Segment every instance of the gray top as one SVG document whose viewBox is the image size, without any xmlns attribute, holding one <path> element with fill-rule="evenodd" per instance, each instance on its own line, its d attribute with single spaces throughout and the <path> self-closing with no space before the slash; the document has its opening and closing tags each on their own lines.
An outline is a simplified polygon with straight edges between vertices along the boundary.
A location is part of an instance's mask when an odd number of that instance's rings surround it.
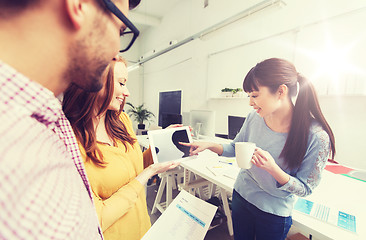
<svg viewBox="0 0 366 240">
<path fill-rule="evenodd" d="M 308 140 L 308 146 L 305 154 L 304 159 L 299 168 L 291 170 L 287 169 L 283 158 L 278 158 L 284 146 L 288 134 L 275 132 L 268 127 L 263 119 L 253 110 L 247 117 L 240 131 L 234 140 L 229 144 L 223 144 L 223 156 L 230 157 L 235 157 L 235 142 L 254 142 L 257 146 L 271 154 L 275 161 L 284 171 L 290 175 L 290 181 L 282 186 L 266 171 L 253 165 L 249 170 L 241 169 L 236 181 L 234 188 L 242 197 L 263 211 L 280 216 L 286 217 L 291 215 L 295 199 L 294 194 L 302 197 L 311 194 L 313 189 L 319 184 L 322 172 L 328 159 L 330 148 L 330 141 L 328 135 L 316 121 L 311 124 Z"/>
</svg>

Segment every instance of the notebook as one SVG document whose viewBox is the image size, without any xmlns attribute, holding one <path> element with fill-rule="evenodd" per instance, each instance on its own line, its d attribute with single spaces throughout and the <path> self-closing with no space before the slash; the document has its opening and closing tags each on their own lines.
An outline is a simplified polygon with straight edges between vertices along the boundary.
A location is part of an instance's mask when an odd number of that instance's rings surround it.
<svg viewBox="0 0 366 240">
<path fill-rule="evenodd" d="M 320 220 L 337 226 L 352 232 L 356 233 L 356 216 L 340 211 L 330 208 L 324 205 L 307 200 L 302 198 L 298 198 L 297 202 L 295 204 L 294 209 L 300 212 L 311 216 L 316 218 Z"/>
<path fill-rule="evenodd" d="M 160 163 L 170 161 L 181 161 L 196 158 L 196 156 L 189 156 L 190 147 L 183 146 L 178 142 L 192 143 L 192 137 L 188 126 L 183 127 L 173 128 L 155 130 L 149 131 L 148 134 L 150 146 L 154 163 Z"/>
</svg>

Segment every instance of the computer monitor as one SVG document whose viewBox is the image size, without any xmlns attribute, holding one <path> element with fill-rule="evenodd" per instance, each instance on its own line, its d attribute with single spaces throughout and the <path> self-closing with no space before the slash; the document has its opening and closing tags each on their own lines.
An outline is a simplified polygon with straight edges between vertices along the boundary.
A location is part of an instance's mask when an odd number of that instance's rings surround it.
<svg viewBox="0 0 366 240">
<path fill-rule="evenodd" d="M 196 136 L 195 131 L 198 125 L 200 125 L 200 130 L 199 135 L 214 137 L 215 135 L 215 112 L 210 110 L 191 110 L 190 113 L 190 125 L 193 129 L 193 132 Z"/>
<path fill-rule="evenodd" d="M 234 139 L 239 132 L 245 120 L 245 117 L 233 116 L 228 116 L 228 138 L 230 139 Z"/>
<path fill-rule="evenodd" d="M 161 118 L 161 127 L 164 128 L 165 128 L 172 124 L 182 124 L 182 115 L 178 114 L 164 113 L 162 113 Z"/>
<path fill-rule="evenodd" d="M 163 114 L 173 114 L 180 115 L 181 113 L 181 103 L 182 93 L 181 89 L 176 91 L 172 91 L 160 92 L 159 95 L 159 108 L 158 125 L 164 127 L 162 126 L 163 124 L 164 118 Z"/>
</svg>

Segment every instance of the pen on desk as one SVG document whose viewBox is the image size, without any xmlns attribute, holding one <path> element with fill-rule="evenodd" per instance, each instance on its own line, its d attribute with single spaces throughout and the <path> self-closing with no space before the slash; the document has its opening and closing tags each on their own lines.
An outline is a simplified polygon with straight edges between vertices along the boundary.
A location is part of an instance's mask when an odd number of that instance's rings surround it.
<svg viewBox="0 0 366 240">
<path fill-rule="evenodd" d="M 231 179 L 235 180 L 237 179 L 229 175 L 224 174 L 223 176 L 227 177 Z"/>
<path fill-rule="evenodd" d="M 224 163 L 231 165 L 233 164 L 231 162 L 227 162 L 219 160 L 219 162 Z"/>
<path fill-rule="evenodd" d="M 215 177 L 216 175 L 210 168 L 206 166 L 207 170 L 209 170 Z"/>
</svg>

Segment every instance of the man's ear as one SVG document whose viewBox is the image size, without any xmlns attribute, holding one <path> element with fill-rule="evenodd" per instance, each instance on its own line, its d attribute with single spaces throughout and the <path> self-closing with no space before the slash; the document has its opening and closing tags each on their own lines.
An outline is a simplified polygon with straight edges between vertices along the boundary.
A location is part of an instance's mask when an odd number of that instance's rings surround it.
<svg viewBox="0 0 366 240">
<path fill-rule="evenodd" d="M 75 29 L 79 30 L 83 24 L 85 20 L 85 16 L 86 4 L 91 1 L 79 0 L 65 0 L 65 5 L 66 11 L 68 15 L 70 22 Z"/>
</svg>

